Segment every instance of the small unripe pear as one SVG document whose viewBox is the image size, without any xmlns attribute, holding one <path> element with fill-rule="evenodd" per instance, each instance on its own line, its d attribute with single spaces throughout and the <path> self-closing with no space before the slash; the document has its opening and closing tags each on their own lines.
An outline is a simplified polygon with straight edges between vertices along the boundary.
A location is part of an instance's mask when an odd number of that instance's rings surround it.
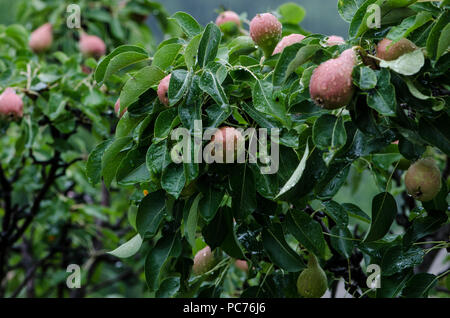
<svg viewBox="0 0 450 318">
<path fill-rule="evenodd" d="M 233 157 L 229 160 L 233 160 L 239 157 L 240 153 L 237 152 L 240 150 L 239 143 L 243 143 L 244 139 L 240 131 L 232 127 L 222 127 L 218 128 L 212 137 L 211 142 L 215 144 L 214 153 L 215 153 L 217 147 L 218 155 L 222 152 L 222 159 L 224 163 L 226 162 L 228 157 L 227 155 L 228 153 Z"/>
<path fill-rule="evenodd" d="M 331 46 L 345 44 L 345 39 L 340 36 L 333 35 L 329 37 L 328 38 L 326 44 L 327 46 Z"/>
<path fill-rule="evenodd" d="M 300 34 L 292 34 L 282 38 L 281 40 L 276 46 L 273 52 L 273 55 L 280 53 L 287 47 L 294 44 L 294 43 L 298 43 L 302 41 L 305 37 L 304 35 Z"/>
<path fill-rule="evenodd" d="M 377 57 L 386 61 L 390 61 L 395 60 L 404 54 L 409 53 L 416 50 L 417 48 L 415 44 L 409 40 L 404 38 L 393 44 L 391 40 L 386 38 L 379 42 L 376 49 L 377 53 L 376 55 Z"/>
<path fill-rule="evenodd" d="M 158 86 L 157 93 L 159 99 L 161 103 L 165 105 L 165 106 L 169 106 L 169 104 L 168 91 L 170 82 L 171 74 L 169 74 L 161 80 Z"/>
<path fill-rule="evenodd" d="M 310 80 L 310 96 L 316 104 L 326 109 L 336 109 L 347 105 L 352 99 L 354 92 L 354 86 L 352 80 L 352 74 L 356 61 L 356 56 L 353 49 L 348 49 L 341 54 L 338 58 L 329 60 L 323 63 L 316 68 L 313 73 Z"/>
<path fill-rule="evenodd" d="M 13 88 L 8 87 L 4 91 L 0 96 L 0 117 L 5 118 L 11 118 L 17 119 L 23 117 L 23 102 L 20 96 L 16 94 Z"/>
<path fill-rule="evenodd" d="M 251 20 L 250 25 L 250 35 L 253 40 L 263 51 L 266 58 L 271 56 L 276 46 L 281 39 L 282 31 L 282 25 L 275 16 L 269 13 L 264 13 L 262 14 L 258 14 Z"/>
<path fill-rule="evenodd" d="M 297 290 L 299 294 L 303 297 L 308 298 L 319 298 L 323 296 L 328 288 L 328 284 L 327 277 L 325 273 L 318 263 L 317 258 L 312 254 L 309 255 L 308 265 L 306 269 L 302 271 L 297 280 Z"/>
<path fill-rule="evenodd" d="M 247 261 L 243 260 L 236 260 L 235 262 L 235 266 L 241 270 L 245 272 L 248 272 L 248 265 Z"/>
<path fill-rule="evenodd" d="M 409 194 L 418 200 L 424 202 L 432 200 L 439 192 L 441 187 L 441 173 L 435 161 L 430 158 L 426 158 L 418 161 L 411 165 L 407 171 L 405 177 L 405 183 L 408 194 Z"/>
<path fill-rule="evenodd" d="M 120 97 L 116 102 L 114 107 L 115 113 L 119 118 L 121 118 L 127 110 L 126 108 L 122 110 L 122 113 L 121 111 L 119 115 L 120 107 Z"/>
<path fill-rule="evenodd" d="M 194 275 L 201 275 L 207 272 L 213 268 L 216 262 L 216 261 L 210 247 L 206 245 L 206 247 L 197 252 L 194 258 L 193 271 Z"/>
<path fill-rule="evenodd" d="M 32 32 L 29 41 L 29 47 L 36 53 L 44 52 L 45 51 L 51 47 L 53 41 L 52 26 L 50 23 L 46 23 L 38 28 Z"/>
<path fill-rule="evenodd" d="M 106 52 L 106 46 L 103 40 L 97 36 L 93 35 L 89 35 L 83 32 L 80 36 L 79 47 L 80 50 L 83 55 L 88 56 L 99 57 L 103 56 Z"/>
</svg>

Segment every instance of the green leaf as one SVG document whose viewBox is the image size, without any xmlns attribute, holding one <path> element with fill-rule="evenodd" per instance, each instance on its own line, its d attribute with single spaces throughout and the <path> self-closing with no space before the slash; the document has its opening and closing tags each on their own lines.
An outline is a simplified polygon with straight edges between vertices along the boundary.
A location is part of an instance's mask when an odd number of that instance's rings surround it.
<svg viewBox="0 0 450 318">
<path fill-rule="evenodd" d="M 357 206 L 351 203 L 344 203 L 342 205 L 347 212 L 349 216 L 356 218 L 367 223 L 369 223 L 371 222 L 371 218 L 363 211 Z"/>
<path fill-rule="evenodd" d="M 143 241 L 140 235 L 136 234 L 133 238 L 123 244 L 114 250 L 107 253 L 120 258 L 128 258 L 136 254 L 139 250 L 141 246 Z"/>
<path fill-rule="evenodd" d="M 213 61 L 216 57 L 221 39 L 221 32 L 219 28 L 215 24 L 211 22 L 206 27 L 203 33 L 203 35 L 200 41 L 198 49 L 198 63 L 201 67 L 205 67 L 208 63 Z"/>
<path fill-rule="evenodd" d="M 136 149 L 129 152 L 122 160 L 120 165 L 117 170 L 116 179 L 118 184 L 126 186 L 149 181 L 150 177 L 149 172 L 146 166 L 146 161 L 145 152 L 142 151 L 142 149 Z"/>
<path fill-rule="evenodd" d="M 395 274 L 402 271 L 406 269 L 420 264 L 423 260 L 424 253 L 422 249 L 418 247 L 412 247 L 408 250 L 404 250 L 403 246 L 395 246 L 388 249 L 383 256 L 381 262 L 381 271 L 383 275 L 388 276 Z"/>
<path fill-rule="evenodd" d="M 189 69 L 193 69 L 196 63 L 197 59 L 198 49 L 202 35 L 203 34 L 198 34 L 190 40 L 190 41 L 186 47 L 184 55 L 187 68 Z"/>
<path fill-rule="evenodd" d="M 444 10 L 439 17 L 435 23 L 428 37 L 426 45 L 427 47 L 427 52 L 429 57 L 437 61 L 444 52 L 449 49 L 450 41 L 450 37 L 448 33 L 444 33 L 445 30 L 448 30 L 449 26 L 450 16 L 450 10 Z"/>
<path fill-rule="evenodd" d="M 304 263 L 294 250 L 289 246 L 285 240 L 284 235 L 282 228 L 280 224 L 273 224 L 273 228 L 264 228 L 262 232 L 262 242 L 263 246 L 272 262 L 276 265 L 285 270 L 289 272 L 298 272 L 305 267 Z"/>
<path fill-rule="evenodd" d="M 141 54 L 147 54 L 147 52 L 142 48 L 138 46 L 128 45 L 122 45 L 113 50 L 111 53 L 104 57 L 102 59 L 99 63 L 96 69 L 94 77 L 98 84 L 105 80 L 104 79 L 105 74 L 109 64 L 111 60 L 112 59 L 116 56 L 122 53 L 129 52 L 135 52 Z"/>
<path fill-rule="evenodd" d="M 194 200 L 191 205 L 185 225 L 185 229 L 184 230 L 186 238 L 190 245 L 194 248 L 196 244 L 196 236 L 198 219 L 199 211 L 199 202 L 202 197 L 202 193 L 199 193 Z"/>
<path fill-rule="evenodd" d="M 293 2 L 289 2 L 282 5 L 278 8 L 278 12 L 279 12 L 281 16 L 279 19 L 281 23 L 295 24 L 299 24 L 303 19 L 305 15 L 305 9 L 301 6 Z"/>
<path fill-rule="evenodd" d="M 154 175 L 160 176 L 161 174 L 171 162 L 170 154 L 167 146 L 167 142 L 165 140 L 158 143 L 153 143 L 149 148 L 146 155 L 146 162 L 148 170 Z"/>
<path fill-rule="evenodd" d="M 348 259 L 351 257 L 355 243 L 353 237 L 351 233 L 346 226 L 345 228 L 338 226 L 334 226 L 330 231 L 332 235 L 330 239 L 331 246 L 343 256 Z"/>
<path fill-rule="evenodd" d="M 379 67 L 388 68 L 398 73 L 403 75 L 410 76 L 418 73 L 425 63 L 425 58 L 423 53 L 421 49 L 418 49 L 412 52 L 407 53 L 392 61 L 388 61 L 382 60 Z"/>
<path fill-rule="evenodd" d="M 151 249 L 146 258 L 144 268 L 147 285 L 150 291 L 155 291 L 159 289 L 160 283 L 163 279 L 163 271 L 165 267 L 170 262 L 171 258 L 177 258 L 181 253 L 182 248 L 181 243 L 180 237 L 176 234 L 171 236 L 166 236 L 160 239 L 152 250 Z"/>
<path fill-rule="evenodd" d="M 192 73 L 185 70 L 176 70 L 171 73 L 171 75 L 168 92 L 169 101 L 169 105 L 172 106 L 182 99 L 187 92 L 188 87 L 191 85 Z"/>
<path fill-rule="evenodd" d="M 126 154 L 124 150 L 129 149 L 132 142 L 132 137 L 122 137 L 114 140 L 106 149 L 102 159 L 102 174 L 104 178 L 105 184 L 108 188 L 111 183 L 111 181 L 115 178 L 117 170 L 119 166 L 122 159 Z"/>
<path fill-rule="evenodd" d="M 184 166 L 181 164 L 170 163 L 167 168 L 163 172 L 161 179 L 161 184 L 162 188 L 166 190 L 166 191 L 177 199 L 178 199 L 185 185 L 186 181 L 184 170 Z"/>
<path fill-rule="evenodd" d="M 438 281 L 437 277 L 435 275 L 427 273 L 418 273 L 411 278 L 408 282 L 401 295 L 406 298 L 416 298 L 427 297 L 430 290 L 434 288 Z"/>
<path fill-rule="evenodd" d="M 155 122 L 154 131 L 154 135 L 156 138 L 163 139 L 169 136 L 171 129 L 173 128 L 179 123 L 178 112 L 177 108 L 173 107 L 165 110 L 160 113 L 157 118 Z"/>
<path fill-rule="evenodd" d="M 199 204 L 200 213 L 204 220 L 208 223 L 213 219 L 217 212 L 223 199 L 225 193 L 224 190 L 220 190 L 210 186 L 206 190 Z"/>
<path fill-rule="evenodd" d="M 298 182 L 301 178 L 306 166 L 306 162 L 309 154 L 309 147 L 308 143 L 306 143 L 306 147 L 302 158 L 299 164 L 294 172 L 290 178 L 282 188 L 275 198 L 275 199 L 279 197 L 293 188 Z"/>
<path fill-rule="evenodd" d="M 145 67 L 139 71 L 130 78 L 125 84 L 121 92 L 120 97 L 120 101 L 121 111 L 130 105 L 138 100 L 139 96 L 148 90 L 152 86 L 158 83 L 165 75 L 163 71 L 154 65 Z"/>
<path fill-rule="evenodd" d="M 314 123 L 312 134 L 312 138 L 314 143 L 319 149 L 326 150 L 330 148 L 333 150 L 337 150 L 343 147 L 346 143 L 347 137 L 342 116 L 338 117 L 328 114 L 324 114 L 317 119 Z"/>
<path fill-rule="evenodd" d="M 232 193 L 232 204 L 234 215 L 237 219 L 244 219 L 252 213 L 256 208 L 257 203 L 256 200 L 256 192 L 255 183 L 252 171 L 248 165 L 243 164 L 235 167 L 232 172 L 230 176 L 230 182 Z"/>
<path fill-rule="evenodd" d="M 446 114 L 442 114 L 442 115 L 433 120 L 422 117 L 419 120 L 419 133 L 422 138 L 439 149 L 446 154 L 450 156 L 450 127 L 448 124 L 450 121 L 450 117 Z"/>
<path fill-rule="evenodd" d="M 143 237 L 151 237 L 155 236 L 158 231 L 160 225 L 166 213 L 166 205 L 165 207 L 166 200 L 164 191 L 156 191 L 158 192 L 153 192 L 144 197 L 139 205 L 139 206 L 136 218 L 136 227 L 139 234 Z"/>
<path fill-rule="evenodd" d="M 134 64 L 135 64 L 149 60 L 148 54 L 140 53 L 141 52 L 127 51 L 129 52 L 124 52 L 117 55 L 112 58 L 111 59 L 107 67 L 102 81 L 106 82 L 114 74 Z"/>
<path fill-rule="evenodd" d="M 365 0 L 339 0 L 338 3 L 338 11 L 343 20 L 347 22 L 351 22 L 352 19 L 358 9 Z"/>
<path fill-rule="evenodd" d="M 199 80 L 200 78 L 196 75 L 194 75 L 191 82 L 190 81 L 190 86 L 187 90 L 187 95 L 185 99 L 181 103 L 178 108 L 178 114 L 181 122 L 184 127 L 192 131 L 194 128 L 194 124 L 195 120 L 201 120 L 201 110 L 203 99 L 203 93 L 199 86 Z"/>
<path fill-rule="evenodd" d="M 370 242 L 378 240 L 384 237 L 384 236 L 389 230 L 397 214 L 397 208 L 396 201 L 390 193 L 386 192 L 382 192 L 374 197 L 372 203 L 372 221 L 370 229 L 368 234 L 364 241 L 366 242 Z"/>
<path fill-rule="evenodd" d="M 395 116 L 397 106 L 395 89 L 393 85 L 390 80 L 391 77 L 389 72 L 387 69 L 383 69 L 377 73 L 378 81 L 377 87 L 374 89 L 369 91 L 367 97 L 367 102 L 368 106 L 376 110 L 379 114 L 387 116 Z"/>
<path fill-rule="evenodd" d="M 321 45 L 310 45 L 304 46 L 300 43 L 295 43 L 287 47 L 283 50 L 277 63 L 274 71 L 273 80 L 273 86 L 277 87 L 281 86 L 292 73 L 300 66 L 309 60 L 314 56 L 317 51 L 321 50 Z"/>
<path fill-rule="evenodd" d="M 255 83 L 252 94 L 253 102 L 254 107 L 259 111 L 269 115 L 273 116 L 282 123 L 286 125 L 290 124 L 286 112 L 286 110 L 283 104 L 274 100 L 273 95 L 273 88 L 272 84 L 266 81 L 261 81 L 257 80 Z"/>
<path fill-rule="evenodd" d="M 448 217 L 445 215 L 441 215 L 436 217 L 430 215 L 428 216 L 415 218 L 412 225 L 408 228 L 403 238 L 403 242 L 404 246 L 410 246 L 411 244 L 424 237 L 435 232 L 447 221 Z"/>
<path fill-rule="evenodd" d="M 360 74 L 358 86 L 363 90 L 367 90 L 375 88 L 377 83 L 377 77 L 376 73 L 368 66 L 364 66 L 359 69 L 360 70 Z"/>
<path fill-rule="evenodd" d="M 407 38 L 410 33 L 419 28 L 425 24 L 432 19 L 432 13 L 425 11 L 420 11 L 415 15 L 407 18 L 402 21 L 402 23 L 397 26 L 392 27 L 389 31 L 387 38 L 392 40 L 395 42 L 403 38 Z"/>
<path fill-rule="evenodd" d="M 348 216 L 344 208 L 338 203 L 334 201 L 330 200 L 330 201 L 321 202 L 325 208 L 325 212 L 338 226 L 342 228 L 346 228 L 348 224 Z"/>
<path fill-rule="evenodd" d="M 201 25 L 190 15 L 184 12 L 179 11 L 172 15 L 169 19 L 172 19 L 176 21 L 178 25 L 182 28 L 183 32 L 190 38 L 194 37 L 202 32 L 203 29 Z"/>
<path fill-rule="evenodd" d="M 227 97 L 221 84 L 218 80 L 216 76 L 212 71 L 212 70 L 208 68 L 203 73 L 200 79 L 199 85 L 202 90 L 212 97 L 219 106 L 228 105 L 229 102 Z"/>
<path fill-rule="evenodd" d="M 169 69 L 180 52 L 183 46 L 181 44 L 175 43 L 171 43 L 173 44 L 168 44 L 160 48 L 154 55 L 153 59 L 152 66 L 159 68 L 161 70 L 165 71 Z"/>
<path fill-rule="evenodd" d="M 102 173 L 102 158 L 106 149 L 110 146 L 113 141 L 111 138 L 97 145 L 95 149 L 90 153 L 88 160 L 86 164 L 86 174 L 90 183 L 94 185 L 100 182 Z"/>
<path fill-rule="evenodd" d="M 291 211 L 287 214 L 286 221 L 286 227 L 289 233 L 293 235 L 305 248 L 312 252 L 319 257 L 323 259 L 325 258 L 327 247 L 326 241 L 325 241 L 320 224 L 304 212 L 300 211 L 295 212 Z"/>
</svg>

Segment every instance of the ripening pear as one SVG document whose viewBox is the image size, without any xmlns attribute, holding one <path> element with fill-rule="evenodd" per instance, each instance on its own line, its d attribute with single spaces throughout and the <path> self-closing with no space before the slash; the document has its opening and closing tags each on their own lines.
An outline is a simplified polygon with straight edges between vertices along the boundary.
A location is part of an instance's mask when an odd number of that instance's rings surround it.
<svg viewBox="0 0 450 318">
<path fill-rule="evenodd" d="M 122 117 L 127 110 L 127 108 L 123 109 L 122 112 L 121 111 L 119 115 L 120 107 L 120 98 L 118 98 L 115 104 L 114 109 L 116 115 L 120 118 Z"/>
<path fill-rule="evenodd" d="M 0 118 L 12 119 L 18 119 L 23 117 L 23 102 L 21 97 L 16 94 L 13 88 L 9 87 L 4 90 L 4 91 L 0 96 Z"/>
<path fill-rule="evenodd" d="M 298 43 L 302 41 L 305 37 L 304 35 L 300 34 L 290 34 L 290 35 L 283 37 L 279 43 L 278 43 L 273 52 L 273 55 L 280 53 L 287 47 L 294 44 L 294 43 Z"/>
<path fill-rule="evenodd" d="M 404 38 L 393 44 L 391 40 L 385 38 L 379 42 L 376 49 L 377 53 L 376 55 L 377 57 L 386 61 L 390 61 L 395 60 L 404 54 L 412 52 L 416 50 L 417 48 L 415 44 L 409 40 Z"/>
<path fill-rule="evenodd" d="M 92 56 L 97 58 L 103 56 L 106 52 L 106 46 L 103 40 L 97 36 L 93 35 L 89 35 L 83 32 L 82 32 L 80 36 L 79 44 L 79 48 L 82 54 L 86 56 Z"/>
<path fill-rule="evenodd" d="M 50 23 L 46 23 L 38 28 L 32 32 L 29 41 L 29 47 L 36 53 L 40 53 L 45 51 L 51 47 L 53 41 L 52 26 Z"/>
<path fill-rule="evenodd" d="M 171 74 L 169 74 L 161 80 L 158 86 L 157 90 L 157 94 L 160 101 L 163 105 L 168 106 L 169 106 L 169 101 L 168 92 L 171 76 Z"/>
<path fill-rule="evenodd" d="M 276 46 L 280 40 L 282 35 L 282 25 L 275 16 L 269 13 L 265 13 L 261 14 L 258 14 L 251 20 L 250 25 L 250 35 L 256 45 L 258 45 L 263 51 L 266 58 L 271 56 Z"/>
<path fill-rule="evenodd" d="M 314 70 L 310 80 L 310 96 L 317 105 L 326 109 L 336 109 L 345 106 L 350 103 L 351 100 L 355 91 L 352 79 L 352 75 L 353 69 L 356 63 L 356 55 L 353 49 L 347 49 L 337 58 L 331 59 L 321 64 Z"/>
<path fill-rule="evenodd" d="M 223 158 L 222 156 L 223 163 L 229 161 L 233 161 L 241 156 L 243 147 L 241 147 L 242 143 L 244 142 L 244 138 L 240 131 L 233 127 L 229 127 L 225 126 L 217 129 L 211 139 L 211 143 L 214 143 L 214 154 L 220 156 L 221 151 Z"/>
<path fill-rule="evenodd" d="M 232 35 L 237 33 L 241 25 L 240 17 L 239 16 L 236 12 L 232 11 L 225 11 L 221 13 L 220 13 L 215 22 L 217 26 L 221 29 L 224 34 Z"/>
<path fill-rule="evenodd" d="M 201 275 L 207 272 L 213 268 L 216 263 L 215 257 L 214 256 L 209 246 L 206 246 L 206 247 L 197 252 L 194 258 L 193 271 L 194 275 Z"/>
<path fill-rule="evenodd" d="M 314 254 L 310 253 L 307 268 L 302 271 L 298 278 L 297 283 L 297 288 L 298 292 L 302 297 L 309 298 L 318 298 L 322 297 L 325 293 L 328 287 L 328 283 L 326 274 L 320 266 L 316 257 Z"/>
<path fill-rule="evenodd" d="M 409 194 L 418 200 L 424 202 L 432 200 L 439 192 L 441 188 L 441 173 L 435 161 L 431 158 L 426 158 L 418 161 L 411 165 L 407 171 L 405 177 L 405 183 L 408 194 Z"/>
<path fill-rule="evenodd" d="M 331 35 L 333 36 L 329 36 L 326 42 L 327 47 L 328 46 L 331 46 L 345 44 L 345 40 L 341 36 Z"/>
</svg>

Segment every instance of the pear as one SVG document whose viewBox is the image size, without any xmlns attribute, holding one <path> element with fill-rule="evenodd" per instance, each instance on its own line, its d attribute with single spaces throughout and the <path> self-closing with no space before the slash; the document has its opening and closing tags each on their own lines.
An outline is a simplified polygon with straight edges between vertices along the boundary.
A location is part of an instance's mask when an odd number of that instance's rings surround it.
<svg viewBox="0 0 450 318">
<path fill-rule="evenodd" d="M 316 257 L 314 254 L 310 253 L 307 268 L 301 272 L 298 278 L 297 283 L 297 288 L 298 292 L 302 297 L 309 298 L 318 298 L 322 297 L 325 293 L 328 287 L 327 277 L 324 271 L 320 266 Z"/>
<path fill-rule="evenodd" d="M 352 74 L 356 61 L 356 56 L 353 49 L 347 49 L 337 58 L 331 59 L 319 65 L 314 71 L 310 81 L 310 96 L 317 105 L 326 109 L 336 109 L 347 105 L 352 99 L 354 92 L 354 86 L 352 80 Z"/>
<path fill-rule="evenodd" d="M 441 186 L 441 173 L 435 161 L 431 158 L 426 158 L 418 161 L 411 165 L 407 171 L 405 177 L 405 183 L 408 194 L 409 194 L 419 201 L 426 202 L 431 200 L 439 193 Z"/>
<path fill-rule="evenodd" d="M 262 14 L 258 14 L 251 20 L 250 25 L 250 35 L 256 45 L 258 45 L 263 51 L 266 58 L 270 57 L 281 38 L 282 32 L 282 25 L 275 16 L 269 13 L 264 13 Z"/>
</svg>

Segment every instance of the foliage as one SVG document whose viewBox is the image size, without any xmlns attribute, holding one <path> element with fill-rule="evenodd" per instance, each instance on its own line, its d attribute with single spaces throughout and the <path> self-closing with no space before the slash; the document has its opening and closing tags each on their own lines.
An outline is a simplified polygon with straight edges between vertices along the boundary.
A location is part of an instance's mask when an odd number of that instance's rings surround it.
<svg viewBox="0 0 450 318">
<path fill-rule="evenodd" d="M 0 25 L 0 91 L 12 86 L 24 101 L 24 117 L 19 121 L 0 120 L 0 161 L 0 217 L 2 225 L 0 243 L 0 296 L 52 297 L 120 294 L 141 297 L 143 284 L 135 270 L 144 265 L 120 262 L 107 253 L 118 245 L 121 239 L 127 239 L 133 235 L 126 223 L 127 198 L 132 195 L 129 190 L 112 188 L 109 194 L 105 187 L 92 187 L 85 173 L 85 161 L 98 142 L 108 138 L 114 130 L 117 120 L 113 107 L 117 97 L 120 80 L 107 88 L 94 85 L 92 72 L 97 66 L 96 59 L 83 57 L 78 50 L 79 29 L 70 29 L 65 26 L 66 8 L 72 1 L 57 1 L 35 2 L 23 1 L 18 4 L 16 22 L 24 21 L 25 28 L 21 24 Z M 128 1 L 127 5 L 109 1 L 80 1 L 81 9 L 90 14 L 82 18 L 82 29 L 89 34 L 95 34 L 104 39 L 109 49 L 129 41 L 150 50 L 154 48 L 153 36 L 143 20 L 132 20 L 137 11 L 145 16 L 159 9 L 158 17 L 167 32 L 171 28 L 161 4 L 147 1 Z M 39 55 L 34 54 L 28 47 L 29 32 L 49 20 L 53 25 L 53 44 L 50 50 Z M 82 288 L 70 290 L 66 286 L 67 266 L 75 263 L 82 268 Z"/>
<path fill-rule="evenodd" d="M 98 145 L 89 158 L 87 172 L 91 181 L 100 182 L 101 175 L 107 184 L 136 188 L 130 204 L 138 210 L 128 216 L 137 236 L 120 248 L 136 254 L 135 259 L 145 260 L 145 275 L 149 291 L 155 296 L 228 296 L 227 277 L 233 274 L 234 259 L 246 259 L 250 269 L 237 293 L 244 297 L 298 297 L 295 286 L 298 275 L 304 268 L 306 254 L 315 253 L 327 274 L 330 288 L 335 291 L 339 279 L 344 279 L 349 293 L 357 297 L 426 297 L 441 276 L 413 272 L 414 268 L 428 268 L 434 249 L 448 246 L 445 235 L 431 248 L 421 241 L 424 237 L 437 238 L 448 232 L 448 170 L 447 157 L 450 153 L 449 110 L 449 74 L 448 33 L 440 32 L 448 27 L 448 2 L 365 1 L 338 1 L 339 14 L 349 23 L 349 39 L 344 45 L 326 46 L 326 36 L 305 32 L 283 7 L 276 12 L 283 23 L 284 34 L 305 33 L 305 39 L 288 47 L 280 54 L 264 59 L 245 30 L 233 37 L 223 35 L 215 24 L 199 25 L 194 18 L 180 11 L 171 17 L 184 32 L 184 36 L 165 39 L 146 63 L 141 63 L 143 51 L 133 46 L 118 47 L 100 62 L 94 78 L 100 83 L 109 86 L 111 73 L 121 76 L 124 82 L 120 94 L 121 110 L 128 110 L 118 123 L 114 137 Z M 280 167 L 276 174 L 262 174 L 260 162 L 235 164 L 173 163 L 170 156 L 177 141 L 171 139 L 171 131 L 181 126 L 193 133 L 195 120 L 201 120 L 204 127 L 279 128 Z M 353 83 L 358 89 L 347 107 L 332 111 L 321 109 L 312 102 L 309 95 L 309 80 L 314 68 L 351 47 L 358 51 L 359 61 L 353 72 Z M 405 194 L 400 164 L 405 160 L 413 161 L 425 156 L 435 158 L 444 172 L 444 183 L 435 200 L 419 204 Z M 385 37 L 396 41 L 406 36 L 421 48 L 392 62 L 380 61 L 374 57 L 376 44 Z M 357 189 L 365 186 L 358 176 L 367 170 L 375 181 L 377 192 L 371 199 L 371 210 L 336 198 L 343 186 Z M 215 267 L 203 275 L 191 275 L 193 256 L 207 244 L 222 257 Z M 381 288 L 373 291 L 366 284 L 368 264 L 378 264 L 381 268 Z M 163 106 L 155 94 L 159 80 L 172 73 L 168 94 L 170 107 Z M 366 9 L 372 4 L 381 6 L 381 29 L 371 29 L 366 25 L 371 16 Z M 119 66 L 127 65 L 126 75 L 118 74 Z M 196 188 L 186 195 L 185 187 Z"/>
</svg>

